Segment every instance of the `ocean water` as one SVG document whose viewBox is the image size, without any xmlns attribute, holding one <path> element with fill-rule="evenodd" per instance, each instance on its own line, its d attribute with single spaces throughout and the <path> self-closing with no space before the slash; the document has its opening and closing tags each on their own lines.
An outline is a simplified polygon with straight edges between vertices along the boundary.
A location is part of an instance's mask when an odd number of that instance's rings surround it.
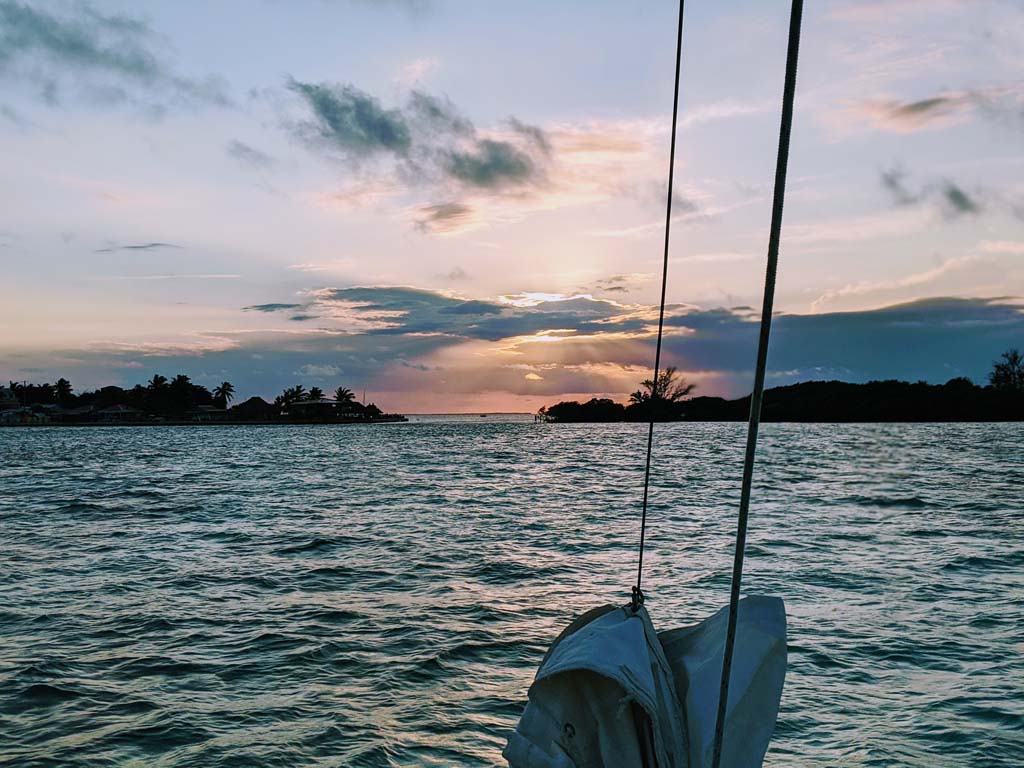
<svg viewBox="0 0 1024 768">
<path fill-rule="evenodd" d="M 388 425 L 0 430 L 0 764 L 22 766 L 493 766 L 522 709 L 528 684 L 548 644 L 572 615 L 604 602 L 625 602 L 635 567 L 644 428 L 637 425 L 544 425 L 490 417 Z M 745 592 L 783 596 L 789 619 L 789 666 L 779 721 L 766 763 L 771 766 L 1022 766 L 1024 756 L 1024 425 L 771 425 L 765 425 L 753 497 Z M 661 630 L 700 620 L 727 601 L 744 425 L 676 424 L 657 427 L 645 588 L 650 612 Z"/>
</svg>

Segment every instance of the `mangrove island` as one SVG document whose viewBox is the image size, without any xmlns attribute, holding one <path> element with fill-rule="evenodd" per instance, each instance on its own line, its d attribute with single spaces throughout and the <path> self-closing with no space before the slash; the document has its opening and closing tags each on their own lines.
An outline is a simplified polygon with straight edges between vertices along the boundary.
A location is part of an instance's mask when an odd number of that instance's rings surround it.
<svg viewBox="0 0 1024 768">
<path fill-rule="evenodd" d="M 1024 421 L 1024 357 L 1015 349 L 1006 352 L 994 363 L 986 386 L 979 386 L 966 377 L 953 378 L 943 384 L 915 383 L 894 380 L 853 383 L 838 381 L 811 381 L 766 389 L 761 414 L 761 421 L 790 422 L 944 422 L 967 421 Z M 707 396 L 690 397 L 696 386 L 681 379 L 673 366 L 659 373 L 657 385 L 646 379 L 625 405 L 606 398 L 595 398 L 583 403 L 575 401 L 562 402 L 540 409 L 538 418 L 545 421 L 565 423 L 673 421 L 745 421 L 749 418 L 750 396 L 734 399 Z"/>
<path fill-rule="evenodd" d="M 213 424 L 273 424 L 280 423 L 325 424 L 390 422 L 407 421 L 403 415 L 383 413 L 374 403 L 359 403 L 350 388 L 338 387 L 330 398 L 318 387 L 307 388 L 301 384 L 285 389 L 272 403 L 255 396 L 231 406 L 235 393 L 233 385 L 225 381 L 212 390 L 192 382 L 188 376 L 180 374 L 171 379 L 157 373 L 146 383 L 127 389 L 111 385 L 76 395 L 70 381 L 62 377 L 52 384 L 11 383 L 8 387 L 0 387 L 0 426 L 49 424 L 75 426 L 98 425 Z"/>
</svg>

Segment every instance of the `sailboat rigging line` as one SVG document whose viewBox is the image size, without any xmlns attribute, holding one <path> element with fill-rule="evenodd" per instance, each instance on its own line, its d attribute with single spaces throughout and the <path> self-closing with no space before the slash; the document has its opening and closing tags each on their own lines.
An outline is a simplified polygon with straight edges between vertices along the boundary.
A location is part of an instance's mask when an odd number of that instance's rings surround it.
<svg viewBox="0 0 1024 768">
<path fill-rule="evenodd" d="M 773 307 L 792 121 L 803 5 L 803 0 L 792 0 L 784 87 L 765 282 L 753 392 L 752 391 L 736 536 L 727 629 L 725 642 L 713 753 L 712 768 L 720 767 L 731 670 L 735 641 L 738 607 L 742 577 L 750 497 L 763 395 Z"/>
<path fill-rule="evenodd" d="M 650 416 L 647 443 L 642 502 L 642 510 L 639 549 L 636 583 L 632 591 L 632 609 L 636 612 L 645 600 L 641 590 L 648 502 L 656 401 L 658 389 L 665 311 L 673 196 L 674 171 L 677 130 L 684 8 L 684 0 L 680 0 L 679 5 L 671 131 L 664 245 L 659 316 L 654 369 L 650 402 Z"/>
</svg>

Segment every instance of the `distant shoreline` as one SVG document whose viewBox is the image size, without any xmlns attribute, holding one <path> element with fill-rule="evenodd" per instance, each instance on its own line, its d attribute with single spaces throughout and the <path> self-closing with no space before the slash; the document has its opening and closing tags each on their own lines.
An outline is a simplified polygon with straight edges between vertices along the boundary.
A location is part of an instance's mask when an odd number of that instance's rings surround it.
<svg viewBox="0 0 1024 768">
<path fill-rule="evenodd" d="M 0 424 L 0 428 L 38 428 L 43 427 L 54 428 L 109 427 L 158 427 L 165 426 L 215 427 L 254 426 L 302 426 L 321 425 L 344 426 L 363 424 L 394 423 L 402 423 L 408 420 L 402 416 L 363 419 L 319 421 L 255 420 L 257 421 L 218 420 L 203 421 L 185 420 L 105 421 L 83 422 L 53 422 Z"/>
<path fill-rule="evenodd" d="M 760 415 L 761 422 L 802 423 L 1003 423 L 1024 421 L 1024 391 L 978 386 L 966 379 L 958 378 L 939 385 L 888 380 L 859 383 L 835 381 L 812 381 L 766 389 Z M 569 401 L 549 406 L 541 412 L 545 419 L 557 423 L 591 423 L 646 422 L 652 419 L 665 422 L 744 422 L 750 418 L 750 395 L 732 400 L 704 396 L 675 400 L 660 400 L 653 409 L 647 401 L 623 405 L 607 399 L 593 399 L 584 403 Z"/>
<path fill-rule="evenodd" d="M 270 421 L 222 421 L 218 422 L 176 421 L 161 421 L 120 422 L 112 421 L 68 423 L 59 422 L 16 424 L 0 424 L 0 429 L 45 428 L 72 428 L 200 427 L 303 426 L 344 426 L 380 424 L 410 423 L 408 419 L 389 418 L 370 421 Z M 914 424 L 927 425 L 970 424 L 999 424 L 1024 423 L 1024 417 L 1007 417 L 982 419 L 974 418 L 870 419 L 761 419 L 761 423 L 780 424 L 820 424 L 824 425 L 875 424 Z M 675 424 L 746 423 L 746 418 L 701 418 L 681 419 L 658 422 L 662 424 Z M 617 421 L 580 421 L 560 423 L 578 425 L 617 424 L 641 424 L 645 422 Z M 474 416 L 470 414 L 409 414 L 409 416 L 454 417 Z M 531 416 L 523 413 L 507 413 L 499 415 Z M 560 422 L 545 422 L 554 425 Z M 525 421 L 516 423 L 531 423 Z"/>
</svg>

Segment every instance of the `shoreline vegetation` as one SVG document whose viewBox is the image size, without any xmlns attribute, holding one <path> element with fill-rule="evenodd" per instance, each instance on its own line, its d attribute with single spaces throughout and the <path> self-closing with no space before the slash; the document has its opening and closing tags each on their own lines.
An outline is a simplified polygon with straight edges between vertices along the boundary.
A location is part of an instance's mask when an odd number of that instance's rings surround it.
<svg viewBox="0 0 1024 768">
<path fill-rule="evenodd" d="M 352 390 L 340 386 L 328 398 L 319 387 L 292 386 L 286 389 L 271 402 L 255 396 L 233 406 L 234 386 L 226 381 L 211 390 L 180 374 L 171 379 L 156 373 L 148 383 L 126 389 L 114 385 L 76 394 L 69 380 L 60 377 L 55 384 L 10 383 L 8 387 L 0 386 L 0 426 L 92 426 L 336 424 L 406 422 L 405 415 L 385 413 L 374 404 L 358 402 Z M 845 423 L 860 422 L 977 422 L 1024 421 L 1024 356 L 1012 348 L 994 362 L 985 387 L 961 376 L 940 384 L 891 380 L 856 383 L 837 381 L 811 381 L 765 389 L 761 421 Z M 750 395 L 735 399 L 692 395 L 697 386 L 680 377 L 671 366 L 659 374 L 657 384 L 646 379 L 624 405 L 609 398 L 593 398 L 587 402 L 565 401 L 539 409 L 534 420 L 557 423 L 592 423 L 664 421 L 745 421 L 749 418 Z"/>
<path fill-rule="evenodd" d="M 893 380 L 852 383 L 837 381 L 811 381 L 766 389 L 761 414 L 761 422 L 814 422 L 837 423 L 872 422 L 965 422 L 1024 421 L 1024 359 L 1017 350 L 1008 350 L 994 363 L 986 386 L 979 386 L 966 377 L 953 378 L 943 384 L 914 383 Z M 554 423 L 595 423 L 628 422 L 669 421 L 745 421 L 749 418 L 750 396 L 729 400 L 720 397 L 690 396 L 696 387 L 678 376 L 675 368 L 670 367 L 659 375 L 657 388 L 651 380 L 644 381 L 626 405 L 607 398 L 594 398 L 587 402 L 565 401 L 540 409 L 537 418 Z"/>
<path fill-rule="evenodd" d="M 0 426 L 106 426 L 115 425 L 130 426 L 218 424 L 334 424 L 400 422 L 408 420 L 402 414 L 386 414 L 374 404 L 358 402 L 351 390 L 341 386 L 328 398 L 318 386 L 307 389 L 301 384 L 288 388 L 271 403 L 257 396 L 232 406 L 234 387 L 230 382 L 223 382 L 212 390 L 192 382 L 188 376 L 180 374 L 171 379 L 157 374 L 145 385 L 140 384 L 128 389 L 111 385 L 76 395 L 69 380 L 60 377 L 56 383 L 34 384 L 10 382 L 9 388 L 0 386 Z"/>
</svg>

